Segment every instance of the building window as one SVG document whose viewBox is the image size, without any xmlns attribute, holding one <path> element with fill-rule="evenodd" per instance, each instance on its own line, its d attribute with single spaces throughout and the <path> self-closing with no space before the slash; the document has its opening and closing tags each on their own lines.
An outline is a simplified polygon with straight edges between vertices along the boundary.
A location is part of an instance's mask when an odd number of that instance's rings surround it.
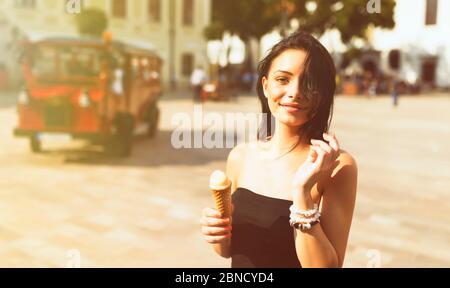
<svg viewBox="0 0 450 288">
<path fill-rule="evenodd" d="M 191 75 L 193 68 L 193 63 L 194 57 L 192 53 L 184 53 L 182 56 L 182 75 L 188 77 Z"/>
<path fill-rule="evenodd" d="M 184 0 L 183 3 L 183 25 L 189 26 L 193 25 L 193 16 L 194 0 Z"/>
<path fill-rule="evenodd" d="M 118 18 L 126 18 L 127 12 L 127 1 L 125 0 L 112 0 L 112 16 Z"/>
<path fill-rule="evenodd" d="M 398 70 L 400 68 L 401 62 L 400 64 L 401 59 L 400 54 L 400 50 L 398 49 L 393 49 L 389 52 L 388 56 L 389 64 L 390 68 L 394 70 Z"/>
<path fill-rule="evenodd" d="M 437 19 L 437 12 L 438 0 L 426 0 L 426 10 L 425 21 L 425 25 L 436 25 Z"/>
<path fill-rule="evenodd" d="M 36 6 L 36 0 L 15 0 L 14 5 L 16 6 L 14 7 L 21 8 L 34 9 Z"/>
<path fill-rule="evenodd" d="M 421 77 L 423 82 L 425 83 L 434 84 L 435 82 L 437 63 L 437 58 L 435 57 L 427 57 L 422 59 L 421 72 Z"/>
<path fill-rule="evenodd" d="M 150 22 L 155 23 L 159 23 L 161 19 L 161 1 L 159 0 L 148 0 L 148 13 Z"/>
</svg>

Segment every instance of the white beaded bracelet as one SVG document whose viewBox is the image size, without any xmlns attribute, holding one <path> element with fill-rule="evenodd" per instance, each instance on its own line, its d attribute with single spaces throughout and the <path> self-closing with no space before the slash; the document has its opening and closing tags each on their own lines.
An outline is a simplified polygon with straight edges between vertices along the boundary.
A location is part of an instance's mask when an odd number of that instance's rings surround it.
<svg viewBox="0 0 450 288">
<path fill-rule="evenodd" d="M 317 213 L 313 215 L 314 216 L 309 218 L 301 217 L 299 215 L 291 213 L 290 218 L 291 219 L 297 221 L 295 222 L 304 223 L 311 223 L 318 220 L 319 219 L 321 215 L 320 212 L 317 212 Z"/>
<path fill-rule="evenodd" d="M 293 215 L 294 214 L 300 215 L 306 217 L 310 217 L 314 215 L 318 212 L 318 205 L 316 204 L 314 204 L 314 208 L 310 210 L 301 210 L 294 207 L 294 205 L 291 205 L 290 207 L 290 211 Z"/>
<path fill-rule="evenodd" d="M 291 227 L 293 227 L 302 231 L 311 230 L 312 226 L 318 223 L 320 223 L 320 219 L 321 214 L 318 209 L 318 205 L 314 203 L 314 208 L 310 210 L 301 210 L 297 209 L 292 205 L 290 208 L 291 213 L 289 222 Z"/>
</svg>

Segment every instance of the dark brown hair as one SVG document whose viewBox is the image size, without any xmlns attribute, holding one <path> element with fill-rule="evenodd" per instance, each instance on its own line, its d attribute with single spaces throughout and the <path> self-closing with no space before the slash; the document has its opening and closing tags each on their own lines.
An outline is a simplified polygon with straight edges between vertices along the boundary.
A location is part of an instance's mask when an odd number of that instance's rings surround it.
<svg viewBox="0 0 450 288">
<path fill-rule="evenodd" d="M 310 119 L 304 124 L 300 128 L 308 139 L 323 139 L 322 133 L 328 132 L 332 117 L 334 95 L 336 86 L 335 81 L 336 72 L 334 63 L 331 56 L 323 45 L 311 35 L 305 32 L 300 31 L 294 33 L 283 39 L 272 47 L 267 56 L 258 65 L 258 75 L 257 89 L 258 97 L 261 103 L 263 118 L 259 131 L 258 139 L 266 139 L 273 135 L 274 123 L 274 119 L 270 111 L 267 98 L 265 97 L 262 84 L 263 77 L 267 77 L 273 60 L 283 52 L 288 49 L 298 49 L 306 52 L 307 55 L 305 60 L 303 72 L 301 76 L 299 88 L 301 97 L 304 97 L 312 102 L 312 107 L 308 114 Z"/>
</svg>

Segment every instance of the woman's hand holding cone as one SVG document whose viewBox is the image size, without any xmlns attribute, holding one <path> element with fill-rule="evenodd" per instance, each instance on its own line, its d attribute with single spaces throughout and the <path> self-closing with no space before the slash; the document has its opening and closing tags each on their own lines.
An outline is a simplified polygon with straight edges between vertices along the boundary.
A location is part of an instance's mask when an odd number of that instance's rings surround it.
<svg viewBox="0 0 450 288">
<path fill-rule="evenodd" d="M 231 218 L 226 218 L 220 214 L 220 212 L 215 209 L 207 207 L 203 209 L 202 213 L 201 224 L 201 230 L 203 237 L 208 243 L 213 244 L 218 243 L 222 243 L 226 241 L 231 238 L 232 225 L 231 224 Z M 233 204 L 232 209 L 233 211 Z"/>
</svg>

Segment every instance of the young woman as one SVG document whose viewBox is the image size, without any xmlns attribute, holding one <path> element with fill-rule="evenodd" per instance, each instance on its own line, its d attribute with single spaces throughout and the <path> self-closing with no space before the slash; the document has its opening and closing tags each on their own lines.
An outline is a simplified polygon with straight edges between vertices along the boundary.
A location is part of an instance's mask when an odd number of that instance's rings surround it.
<svg viewBox="0 0 450 288">
<path fill-rule="evenodd" d="M 258 66 L 259 77 L 257 89 L 265 119 L 262 131 L 267 136 L 254 143 L 240 144 L 229 153 L 226 172 L 232 183 L 233 213 L 231 219 L 223 218 L 217 210 L 210 208 L 202 209 L 202 233 L 206 241 L 211 244 L 216 252 L 223 257 L 232 258 L 232 267 L 342 267 L 355 203 L 357 180 L 357 167 L 355 161 L 349 153 L 341 150 L 335 135 L 327 133 L 331 119 L 335 86 L 335 66 L 327 50 L 312 36 L 303 32 L 296 32 L 275 45 Z"/>
</svg>

